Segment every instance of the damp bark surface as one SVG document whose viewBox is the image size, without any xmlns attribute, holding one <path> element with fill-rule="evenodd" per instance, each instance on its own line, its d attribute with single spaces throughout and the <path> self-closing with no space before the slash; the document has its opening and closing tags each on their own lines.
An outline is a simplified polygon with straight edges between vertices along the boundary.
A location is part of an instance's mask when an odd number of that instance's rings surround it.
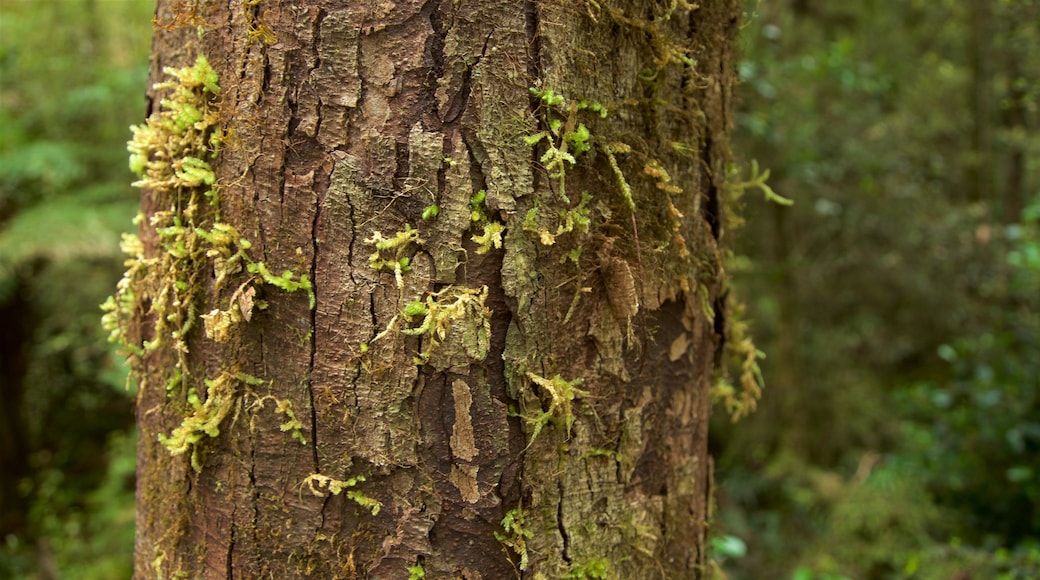
<svg viewBox="0 0 1040 580">
<path fill-rule="evenodd" d="M 159 2 L 151 78 L 205 55 L 220 77 L 220 126 L 226 138 L 214 162 L 223 220 L 252 242 L 251 253 L 276 273 L 308 274 L 316 299 L 263 285 L 254 300 L 267 303 L 234 329 L 236 338 L 218 344 L 196 328 L 186 338 L 191 381 L 203 400 L 209 395 L 205 381 L 230 371 L 263 380 L 236 386 L 234 406 L 215 435 L 197 444 L 198 471 L 186 455 L 173 456 L 158 438 L 179 426 L 185 412 L 162 387 L 163 367 L 143 360 L 138 408 L 139 430 L 136 577 L 407 578 L 421 568 L 428 578 L 693 578 L 705 575 L 711 462 L 707 452 L 709 389 L 721 349 L 722 211 L 734 39 L 741 7 L 733 0 L 686 7 L 650 2 L 359 1 Z M 552 131 L 556 119 L 560 134 L 586 126 L 590 148 L 565 167 L 566 192 L 547 162 L 546 151 L 567 141 Z M 226 308 L 246 274 L 238 282 L 198 294 L 198 312 Z M 285 428 L 289 403 L 306 445 Z M 399 246 L 377 245 L 411 229 L 419 233 Z M 146 190 L 141 203 L 146 218 L 157 206 Z M 556 105 L 541 97 L 549 89 L 567 100 Z M 145 308 L 138 333 L 146 337 L 151 323 Z M 163 92 L 151 91 L 149 102 L 157 109 Z M 154 245 L 145 219 L 141 239 Z"/>
</svg>

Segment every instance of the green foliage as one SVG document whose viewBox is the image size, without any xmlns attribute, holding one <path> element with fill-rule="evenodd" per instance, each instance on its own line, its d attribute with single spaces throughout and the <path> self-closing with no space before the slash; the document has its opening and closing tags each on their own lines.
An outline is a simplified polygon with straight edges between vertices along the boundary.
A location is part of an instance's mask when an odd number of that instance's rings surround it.
<svg viewBox="0 0 1040 580">
<path fill-rule="evenodd" d="M 105 342 L 103 332 L 97 325 L 96 306 L 109 292 L 120 271 L 119 234 L 135 211 L 137 199 L 127 184 L 124 153 L 126 127 L 140 116 L 148 67 L 147 55 L 153 6 L 140 2 L 91 2 L 87 0 L 0 1 L 0 308 L 9 313 L 2 322 L 5 335 L 20 341 L 4 347 L 9 354 L 18 352 L 27 369 L 22 377 L 4 362 L 0 363 L 2 403 L 20 432 L 22 444 L 5 448 L 0 503 L 4 528 L 0 545 L 0 578 L 30 578 L 51 575 L 91 579 L 128 577 L 132 574 L 134 438 L 132 431 L 132 393 L 126 393 L 126 370 Z M 7 470 L 11 458 L 25 461 L 28 471 Z"/>
<path fill-rule="evenodd" d="M 83 260 L 113 263 L 119 258 L 118 238 L 128 215 L 132 215 L 134 206 L 131 202 L 111 202 L 111 192 L 103 188 L 92 188 L 81 191 L 79 196 L 64 196 L 32 206 L 20 212 L 16 218 L 0 229 L 0 302 L 8 299 L 19 279 L 27 275 L 34 265 L 42 263 L 56 263 L 73 260 Z"/>
<path fill-rule="evenodd" d="M 896 393 L 895 403 L 910 421 L 904 428 L 904 454 L 929 474 L 928 486 L 940 504 L 956 509 L 962 537 L 977 544 L 1011 546 L 1036 537 L 1040 522 L 1036 507 L 1040 499 L 1040 364 L 1035 355 L 1040 349 L 1040 316 L 1036 308 L 1040 291 L 1040 268 L 1021 257 L 1040 253 L 1040 220 L 1031 219 L 1027 209 L 1021 223 L 1004 228 L 1007 275 L 1003 280 L 994 280 L 982 290 L 989 306 L 980 312 L 988 326 L 976 334 L 956 336 L 937 347 L 937 355 L 946 364 L 946 376 L 919 380 Z"/>
<path fill-rule="evenodd" d="M 744 30 L 745 60 L 739 65 L 743 86 L 736 149 L 772 170 L 768 186 L 799 202 L 786 209 L 747 201 L 739 252 L 751 258 L 728 260 L 727 269 L 735 275 L 768 360 L 757 361 L 771 381 L 757 413 L 735 427 L 718 420 L 711 429 L 724 451 L 718 462 L 722 530 L 747 540 L 747 556 L 723 562 L 730 579 L 797 574 L 801 577 L 1033 577 L 1037 566 L 1029 560 L 1039 533 L 1037 466 L 1040 323 L 1036 192 L 1040 190 L 1040 104 L 1037 72 L 1023 64 L 1040 58 L 1040 7 L 1034 2 L 807 3 L 791 1 L 752 3 L 761 14 Z M 758 189 L 764 173 L 752 162 L 750 177 L 730 177 L 731 195 Z"/>
<path fill-rule="evenodd" d="M 495 532 L 495 536 L 501 543 L 515 552 L 520 558 L 519 567 L 521 571 L 526 570 L 529 558 L 526 544 L 526 540 L 533 537 L 533 532 L 525 527 L 526 514 L 521 506 L 508 511 L 501 522 L 504 533 Z"/>
</svg>

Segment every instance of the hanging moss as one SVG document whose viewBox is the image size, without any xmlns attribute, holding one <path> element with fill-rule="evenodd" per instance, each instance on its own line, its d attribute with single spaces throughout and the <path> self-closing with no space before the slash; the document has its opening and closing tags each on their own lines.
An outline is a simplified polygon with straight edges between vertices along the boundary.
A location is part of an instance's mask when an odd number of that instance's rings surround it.
<svg viewBox="0 0 1040 580">
<path fill-rule="evenodd" d="M 269 284 L 288 292 L 307 291 L 312 309 L 316 302 L 310 278 L 288 271 L 276 276 L 265 263 L 252 260 L 249 251 L 253 246 L 231 225 L 220 220 L 219 186 L 211 162 L 218 154 L 223 137 L 219 118 L 219 78 L 204 56 L 200 54 L 192 67 L 163 69 L 169 80 L 154 85 L 155 91 L 170 91 L 160 102 L 160 110 L 141 125 L 131 127 L 134 136 L 128 144 L 130 169 L 140 177 L 133 185 L 148 191 L 159 208 L 146 220 L 142 214 L 135 220 L 147 238 L 156 240 L 156 249 L 149 249 L 138 235 L 124 233 L 121 248 L 129 257 L 125 262 L 127 270 L 114 295 L 103 304 L 103 324 L 113 342 L 120 344 L 131 365 L 131 380 L 138 380 L 145 389 L 143 366 L 146 357 L 152 357 L 167 371 L 161 378 L 169 397 L 179 397 L 185 413 L 184 421 L 170 434 L 158 437 L 174 456 L 191 451 L 191 464 L 196 471 L 202 470 L 197 447 L 204 438 L 214 438 L 241 394 L 240 385 L 259 385 L 264 381 L 224 368 L 215 379 L 195 380 L 188 363 L 189 343 L 201 317 L 206 338 L 222 344 L 231 341 L 237 325 L 251 321 L 254 309 L 266 309 L 266 303 L 255 299 L 257 284 Z M 218 295 L 233 277 L 244 273 L 249 276 L 232 294 L 227 307 L 203 313 L 203 289 Z M 287 424 L 294 437 L 303 440 L 290 409 L 283 410 L 291 419 Z M 150 337 L 141 335 L 145 320 L 154 325 Z"/>
</svg>

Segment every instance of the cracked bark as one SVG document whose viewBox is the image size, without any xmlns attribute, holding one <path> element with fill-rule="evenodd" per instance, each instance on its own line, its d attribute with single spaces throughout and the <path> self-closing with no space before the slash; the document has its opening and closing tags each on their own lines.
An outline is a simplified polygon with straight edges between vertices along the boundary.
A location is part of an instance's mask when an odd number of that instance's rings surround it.
<svg viewBox="0 0 1040 580">
<path fill-rule="evenodd" d="M 639 77 L 656 52 L 644 31 L 627 30 L 601 11 L 573 3 L 404 1 L 394 3 L 262 0 L 258 6 L 233 0 L 206 4 L 201 37 L 196 26 L 156 30 L 153 81 L 164 66 L 181 66 L 203 52 L 221 75 L 223 128 L 231 134 L 215 165 L 222 195 L 222 218 L 236 227 L 273 271 L 310 272 L 318 304 L 310 311 L 306 296 L 263 287 L 269 309 L 254 314 L 233 351 L 218 351 L 201 335 L 190 337 L 192 375 L 205 378 L 229 367 L 269 381 L 255 393 L 241 392 L 239 407 L 204 446 L 202 473 L 195 474 L 183 457 L 172 458 L 155 438 L 180 422 L 163 393 L 145 389 L 140 396 L 139 497 L 135 576 L 401 578 L 419 563 L 430 578 L 558 577 L 600 559 L 608 563 L 610 577 L 687 578 L 704 574 L 710 460 L 707 455 L 708 387 L 721 341 L 695 293 L 699 284 L 720 304 L 721 181 L 725 175 L 726 123 L 738 2 L 721 2 L 657 24 L 688 48 L 699 76 L 677 64 L 661 71 L 651 87 Z M 527 89 L 536 85 L 606 104 L 614 111 L 609 121 L 586 120 L 594 134 L 639 145 L 625 164 L 638 206 L 631 217 L 604 156 L 592 154 L 568 175 L 568 192 L 593 194 L 596 222 L 588 235 L 565 236 L 546 247 L 522 223 L 532 208 L 551 217 L 566 209 L 523 137 L 538 131 L 539 102 Z M 491 334 L 486 358 L 446 352 L 415 364 L 430 339 L 389 332 L 375 340 L 409 301 L 449 287 L 488 288 Z M 572 428 L 549 422 L 535 438 L 517 413 L 548 407 L 547 394 L 529 376 L 583 378 Z M 674 201 L 684 220 L 675 227 L 702 263 L 690 269 L 666 252 L 673 235 L 658 189 L 640 174 L 651 152 L 686 191 Z M 393 273 L 370 268 L 368 239 L 377 230 L 389 236 L 409 225 L 419 228 L 425 244 L 410 249 L 411 267 L 399 289 Z M 383 504 L 375 516 L 344 495 L 314 497 L 302 482 L 315 472 L 342 481 L 361 474 L 368 479 L 354 488 Z M 469 199 L 486 189 L 486 215 L 505 226 L 503 247 L 478 255 Z M 528 568 L 495 536 L 506 513 L 519 507 L 526 513 Z M 280 430 L 284 417 L 254 402 L 266 394 L 290 402 L 304 425 L 305 447 Z M 611 285 L 613 270 L 640 273 L 639 317 Z M 608 4 L 630 15 L 656 15 L 662 8 L 636 0 Z M 181 2 L 159 0 L 160 22 L 172 22 Z M 269 43 L 248 33 L 262 23 L 277 37 Z M 636 325 L 650 340 L 632 340 L 625 319 Z M 581 246 L 580 273 L 564 256 Z M 229 297 L 209 296 L 199 311 L 208 311 Z M 419 217 L 430 204 L 441 208 L 434 221 Z M 689 144 L 695 152 L 685 157 L 675 143 Z"/>
</svg>

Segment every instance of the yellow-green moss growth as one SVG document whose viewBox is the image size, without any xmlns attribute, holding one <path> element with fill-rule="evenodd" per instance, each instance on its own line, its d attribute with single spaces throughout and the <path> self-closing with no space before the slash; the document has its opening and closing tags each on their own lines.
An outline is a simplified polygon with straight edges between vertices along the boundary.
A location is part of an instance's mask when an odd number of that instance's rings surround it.
<svg viewBox="0 0 1040 580">
<path fill-rule="evenodd" d="M 568 381 L 558 374 L 549 379 L 527 371 L 527 377 L 530 381 L 539 386 L 548 397 L 548 409 L 543 410 L 539 408 L 537 412 L 525 417 L 530 426 L 530 446 L 546 424 L 552 421 L 559 427 L 563 428 L 565 433 L 569 436 L 575 420 L 572 408 L 574 398 L 588 396 L 588 392 L 577 388 L 583 381 L 581 377 Z"/>
<path fill-rule="evenodd" d="M 134 135 L 128 145 L 130 168 L 140 177 L 133 185 L 147 190 L 157 209 L 145 223 L 142 215 L 135 220 L 147 238 L 156 240 L 156 248 L 147 248 L 138 235 L 124 234 L 121 248 L 129 257 L 125 263 L 128 268 L 115 293 L 103 305 L 103 326 L 110 331 L 110 340 L 120 343 L 131 365 L 131 376 L 147 389 L 143 360 L 146 356 L 166 372 L 160 378 L 169 396 L 180 395 L 186 417 L 171 434 L 158 437 L 174 456 L 191 451 L 191 464 L 196 471 L 200 470 L 198 446 L 206 437 L 216 437 L 239 396 L 238 384 L 263 384 L 263 380 L 222 368 L 216 379 L 195 380 L 188 366 L 189 340 L 202 318 L 206 337 L 217 343 L 232 342 L 237 325 L 251 320 L 254 310 L 266 308 L 266 303 L 256 298 L 256 285 L 265 283 L 289 292 L 307 291 L 311 309 L 316 303 L 310 278 L 287 271 L 275 276 L 265 263 L 250 258 L 251 243 L 220 217 L 219 185 L 210 162 L 218 154 L 223 134 L 219 125 L 219 77 L 202 54 L 191 67 L 163 69 L 169 80 L 154 85 L 155 91 L 168 91 L 160 103 L 160 110 L 140 125 L 130 127 Z M 215 308 L 202 315 L 204 293 L 219 296 L 233 276 L 248 274 L 231 296 L 226 308 Z M 280 405 L 278 410 L 290 419 L 281 426 L 302 442 L 302 426 L 288 405 Z M 151 326 L 151 338 L 136 334 Z"/>
<path fill-rule="evenodd" d="M 370 511 L 373 516 L 378 515 L 382 505 L 379 501 L 369 497 L 359 490 L 353 489 L 360 483 L 366 480 L 364 476 L 360 475 L 349 478 L 345 480 L 340 480 L 320 474 L 311 474 L 302 482 L 301 487 L 306 486 L 313 495 L 319 497 L 325 497 L 329 494 L 338 495 L 346 491 L 345 495 L 360 506 Z"/>
<path fill-rule="evenodd" d="M 514 551 L 520 558 L 519 567 L 521 571 L 526 570 L 529 562 L 529 555 L 527 550 L 526 541 L 534 536 L 533 532 L 525 527 L 526 514 L 521 506 L 508 511 L 501 522 L 504 534 L 494 532 L 495 537 L 504 545 Z"/>
<path fill-rule="evenodd" d="M 125 262 L 128 269 L 117 287 L 116 294 L 103 304 L 103 326 L 110 331 L 110 338 L 122 344 L 134 371 L 138 370 L 141 357 L 154 351 L 180 380 L 180 385 L 167 384 L 188 394 L 187 337 L 196 324 L 197 298 L 209 250 L 236 255 L 223 240 L 201 234 L 216 221 L 218 199 L 215 186 L 215 175 L 207 160 L 213 156 L 220 144 L 219 118 L 216 100 L 220 91 L 217 75 L 201 54 L 192 67 L 163 69 L 171 80 L 154 85 L 156 91 L 171 90 L 170 94 L 160 101 L 161 110 L 141 125 L 131 127 L 133 138 L 128 144 L 129 166 L 141 178 L 132 185 L 150 190 L 160 208 L 143 226 L 154 232 L 158 247 L 156 252 L 146 252 L 140 237 L 124 233 L 122 248 L 130 257 Z M 153 336 L 149 340 L 130 336 L 134 317 L 149 316 L 154 320 Z M 141 224 L 144 216 L 138 216 L 134 223 Z M 200 203 L 208 198 L 208 209 Z M 137 371 L 136 378 L 142 381 L 143 375 Z"/>
<path fill-rule="evenodd" d="M 417 362 L 424 363 L 428 361 L 435 355 L 445 342 L 453 328 L 458 328 L 458 335 L 461 347 L 452 350 L 461 350 L 468 358 L 479 362 L 485 359 L 490 348 L 491 329 L 490 324 L 491 311 L 485 306 L 488 295 L 488 286 L 476 289 L 452 285 L 427 296 L 424 301 L 415 300 L 407 304 L 402 313 L 406 319 L 413 320 L 422 317 L 418 326 L 401 330 L 402 335 L 427 336 L 428 344 L 419 355 Z"/>
</svg>

